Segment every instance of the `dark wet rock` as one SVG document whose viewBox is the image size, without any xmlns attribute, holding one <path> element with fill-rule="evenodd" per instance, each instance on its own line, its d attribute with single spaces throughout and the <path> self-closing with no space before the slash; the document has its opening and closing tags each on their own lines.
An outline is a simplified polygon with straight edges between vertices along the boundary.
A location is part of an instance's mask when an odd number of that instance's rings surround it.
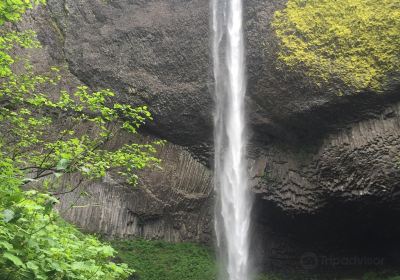
<svg viewBox="0 0 400 280">
<path fill-rule="evenodd" d="M 155 120 L 148 126 L 153 133 L 180 145 L 202 147 L 206 142 L 210 143 L 212 132 L 212 110 L 213 106 L 208 85 L 209 70 L 208 27 L 208 1 L 200 0 L 188 1 L 184 0 L 172 1 L 133 1 L 127 0 L 106 2 L 96 1 L 48 0 L 48 8 L 55 19 L 64 37 L 65 58 L 71 71 L 83 82 L 94 87 L 111 88 L 117 92 L 119 101 L 137 104 L 149 104 Z"/>
<path fill-rule="evenodd" d="M 56 193 L 60 203 L 57 207 L 62 217 L 75 224 L 85 232 L 96 233 L 108 238 L 133 238 L 160 239 L 172 242 L 194 241 L 212 245 L 212 221 L 213 211 L 212 194 L 213 188 L 211 171 L 191 155 L 185 148 L 166 142 L 162 147 L 159 147 L 156 156 L 162 161 L 156 166 L 138 172 L 139 179 L 135 186 L 128 185 L 123 177 L 116 172 L 110 172 L 101 180 L 84 180 L 77 174 L 64 176 Z M 110 144 L 109 148 L 114 149 L 133 139 L 125 136 L 117 139 Z"/>
<path fill-rule="evenodd" d="M 69 194 L 68 190 L 69 186 L 76 186 L 80 179 L 76 174 L 70 178 L 65 178 L 63 191 L 68 193 L 60 195 L 61 203 L 59 208 L 63 217 L 89 232 L 96 232 L 108 237 L 117 237 L 124 238 L 141 237 L 151 239 L 162 239 L 173 242 L 186 241 L 199 241 L 210 244 L 212 233 L 211 223 L 212 211 L 212 205 L 209 198 L 212 191 L 211 174 L 209 170 L 197 161 L 186 151 L 177 145 L 165 144 L 159 151 L 157 156 L 163 160 L 160 166 L 140 172 L 140 178 L 137 186 L 129 186 L 116 174 L 110 173 L 100 182 L 84 182 L 81 187 Z M 121 141 L 115 141 L 114 145 L 118 146 Z"/>
<path fill-rule="evenodd" d="M 275 143 L 263 151 L 264 155 L 254 165 L 259 168 L 254 174 L 256 198 L 254 213 L 256 242 L 265 244 L 254 249 L 262 248 L 258 260 L 265 260 L 259 265 L 265 269 L 284 270 L 293 269 L 307 272 L 324 271 L 337 272 L 347 270 L 364 271 L 368 268 L 381 270 L 386 267 L 396 267 L 400 261 L 398 236 L 400 228 L 394 221 L 400 217 L 399 199 L 400 185 L 399 153 L 400 149 L 399 135 L 400 131 L 399 103 L 388 106 L 381 114 L 373 115 L 368 119 L 349 124 L 344 128 L 328 134 L 323 137 L 292 145 Z M 302 262 L 310 253 L 318 264 L 310 268 Z M 336 261 L 344 262 L 339 265 L 333 265 Z M 357 263 L 345 264 L 346 260 Z"/>
</svg>

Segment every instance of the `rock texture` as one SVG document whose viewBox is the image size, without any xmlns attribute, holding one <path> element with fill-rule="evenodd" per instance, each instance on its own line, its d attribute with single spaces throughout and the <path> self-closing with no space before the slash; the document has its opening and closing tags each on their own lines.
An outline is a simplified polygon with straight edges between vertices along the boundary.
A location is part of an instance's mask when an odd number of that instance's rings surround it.
<svg viewBox="0 0 400 280">
<path fill-rule="evenodd" d="M 366 267 L 373 269 L 399 265 L 400 258 L 399 253 L 400 244 L 396 237 L 400 232 L 400 227 L 393 221 L 400 216 L 399 200 L 400 188 L 399 152 L 400 148 L 399 135 L 400 131 L 399 102 L 387 107 L 382 113 L 365 120 L 349 124 L 344 128 L 328 134 L 323 137 L 294 145 L 279 143 L 269 146 L 255 164 L 254 176 L 256 197 L 256 204 L 254 212 L 256 241 L 265 245 L 254 248 L 262 256 L 257 259 L 267 261 L 259 265 L 264 268 L 282 270 L 293 268 L 299 270 L 312 271 L 316 270 L 338 272 L 344 270 L 358 269 L 365 272 Z M 306 263 L 306 259 L 311 256 L 312 265 Z M 345 264 L 351 260 L 356 263 Z"/>
<path fill-rule="evenodd" d="M 210 140 L 212 133 L 212 102 L 208 87 L 209 66 L 208 35 L 208 4 L 206 0 L 143 1 L 124 0 L 120 1 L 107 1 L 93 0 L 87 1 L 61 0 L 50 0 L 47 5 L 63 36 L 65 54 L 70 70 L 84 82 L 94 87 L 111 88 L 119 93 L 118 100 L 138 104 L 150 104 L 155 121 L 148 127 L 156 134 L 182 145 L 199 147 Z"/>
<path fill-rule="evenodd" d="M 59 195 L 61 200 L 60 211 L 65 218 L 73 222 L 86 231 L 99 233 L 108 236 L 129 238 L 130 237 L 140 237 L 152 239 L 162 239 L 173 242 L 198 240 L 206 243 L 210 241 L 212 231 L 210 227 L 212 207 L 208 199 L 212 190 L 211 177 L 210 171 L 194 159 L 188 152 L 177 146 L 171 144 L 167 144 L 159 149 L 158 156 L 162 161 L 160 167 L 143 171 L 139 174 L 140 178 L 138 185 L 134 187 L 125 185 L 115 174 L 108 174 L 102 182 L 84 182 L 79 189 L 68 193 L 68 186 L 78 185 L 80 178 L 76 175 L 71 178 L 66 178 L 64 184 L 66 193 Z"/>
<path fill-rule="evenodd" d="M 288 146 L 269 147 L 264 160 L 267 164 L 265 172 L 260 179 L 255 191 L 263 195 L 265 199 L 274 201 L 287 211 L 302 212 L 311 212 L 324 206 L 331 197 L 345 201 L 357 200 L 371 196 L 381 199 L 385 203 L 396 201 L 398 197 L 400 173 L 399 165 L 400 135 L 400 104 L 396 103 L 386 108 L 382 114 L 366 120 L 351 124 L 347 128 L 328 134 L 321 139 L 292 147 Z"/>
<path fill-rule="evenodd" d="M 190 147 L 198 157 L 208 158 L 212 141 L 212 117 L 213 105 L 211 92 L 212 85 L 209 44 L 209 0 L 134 1 L 124 0 L 106 2 L 98 0 L 83 1 L 63 0 L 50 0 L 47 7 L 62 37 L 61 45 L 70 71 L 85 83 L 93 87 L 107 87 L 118 91 L 118 100 L 132 103 L 149 104 L 156 120 L 148 127 L 153 133 L 180 145 Z M 254 137 L 270 142 L 275 138 L 285 138 L 293 134 L 293 130 L 307 129 L 302 134 L 309 134 L 310 121 L 318 127 L 318 131 L 323 131 L 326 125 L 336 127 L 341 118 L 368 117 L 368 110 L 361 110 L 353 114 L 353 109 L 368 104 L 370 108 L 375 106 L 375 100 L 362 95 L 345 98 L 338 97 L 324 89 L 318 89 L 311 82 L 288 71 L 275 59 L 279 46 L 271 26 L 271 21 L 274 12 L 284 6 L 285 0 L 251 0 L 245 2 L 248 73 L 248 102 L 249 122 L 253 129 Z M 42 27 L 42 37 L 45 43 L 49 32 Z M 342 107 L 349 107 L 343 115 Z M 339 116 L 339 120 L 333 117 L 332 113 Z"/>
<path fill-rule="evenodd" d="M 400 230 L 396 223 L 399 216 L 399 201 L 400 105 L 399 86 L 394 84 L 391 89 L 382 94 L 364 93 L 339 97 L 324 89 L 317 88 L 309 81 L 288 71 L 276 59 L 278 44 L 270 24 L 274 11 L 283 7 L 285 0 L 245 0 L 248 74 L 248 96 L 247 105 L 251 138 L 250 146 L 255 197 L 254 219 L 256 263 L 267 269 L 316 268 L 326 269 L 326 265 L 303 265 L 312 252 L 319 262 L 321 257 L 382 257 L 388 265 L 399 261 L 396 251 L 400 248 L 397 240 Z M 42 59 L 67 64 L 71 73 L 80 81 L 96 88 L 107 87 L 117 91 L 119 102 L 149 105 L 156 120 L 147 127 L 147 132 L 172 142 L 159 154 L 165 161 L 164 170 L 142 174 L 143 181 L 137 189 L 129 189 L 114 180 L 86 185 L 89 198 L 78 198 L 77 193 L 65 195 L 62 206 L 63 210 L 77 198 L 80 205 L 91 205 L 68 210 L 65 216 L 85 228 L 111 235 L 162 238 L 173 241 L 190 240 L 209 241 L 212 225 L 210 221 L 211 202 L 210 171 L 195 158 L 210 166 L 212 145 L 212 84 L 209 51 L 209 0 L 122 0 L 102 1 L 48 0 L 47 8 L 32 15 L 31 25 L 37 30 L 48 57 Z"/>
</svg>

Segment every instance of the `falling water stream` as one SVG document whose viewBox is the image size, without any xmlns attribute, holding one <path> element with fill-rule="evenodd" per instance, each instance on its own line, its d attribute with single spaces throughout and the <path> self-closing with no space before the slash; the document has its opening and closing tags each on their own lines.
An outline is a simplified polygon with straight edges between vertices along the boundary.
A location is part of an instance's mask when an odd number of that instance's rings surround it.
<svg viewBox="0 0 400 280">
<path fill-rule="evenodd" d="M 225 271 L 221 274 L 221 278 L 232 280 L 249 280 L 249 234 L 251 206 L 252 202 L 248 184 L 246 149 L 244 102 L 246 89 L 243 27 L 242 0 L 212 0 L 213 53 L 216 110 L 215 111 L 215 187 L 217 195 L 217 200 L 215 216 L 215 226 L 217 241 Z"/>
</svg>

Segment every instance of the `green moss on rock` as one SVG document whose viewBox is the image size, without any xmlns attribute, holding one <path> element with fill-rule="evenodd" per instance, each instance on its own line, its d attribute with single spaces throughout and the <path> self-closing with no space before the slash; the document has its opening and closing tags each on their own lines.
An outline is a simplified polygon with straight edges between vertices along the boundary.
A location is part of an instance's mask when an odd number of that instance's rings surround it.
<svg viewBox="0 0 400 280">
<path fill-rule="evenodd" d="M 319 86 L 335 83 L 341 83 L 352 91 L 371 90 L 378 92 L 383 90 L 390 78 L 399 74 L 400 62 L 400 0 L 308 0 L 288 0 L 286 7 L 282 10 L 276 12 L 272 24 L 281 44 L 279 59 L 292 69 L 303 72 Z"/>
</svg>

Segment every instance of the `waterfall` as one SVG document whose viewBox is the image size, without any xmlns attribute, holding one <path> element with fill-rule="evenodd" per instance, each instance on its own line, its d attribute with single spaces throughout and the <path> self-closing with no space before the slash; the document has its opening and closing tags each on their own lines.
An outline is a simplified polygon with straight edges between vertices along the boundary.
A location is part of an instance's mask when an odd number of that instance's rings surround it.
<svg viewBox="0 0 400 280">
<path fill-rule="evenodd" d="M 215 186 L 216 194 L 215 227 L 217 238 L 217 243 L 225 269 L 220 278 L 232 280 L 249 280 L 249 231 L 252 200 L 248 184 L 246 153 L 246 140 L 245 133 L 246 126 L 244 110 L 244 101 L 246 89 L 243 27 L 242 0 L 212 0 L 213 54 L 215 102 L 216 102 L 215 119 Z"/>
</svg>

